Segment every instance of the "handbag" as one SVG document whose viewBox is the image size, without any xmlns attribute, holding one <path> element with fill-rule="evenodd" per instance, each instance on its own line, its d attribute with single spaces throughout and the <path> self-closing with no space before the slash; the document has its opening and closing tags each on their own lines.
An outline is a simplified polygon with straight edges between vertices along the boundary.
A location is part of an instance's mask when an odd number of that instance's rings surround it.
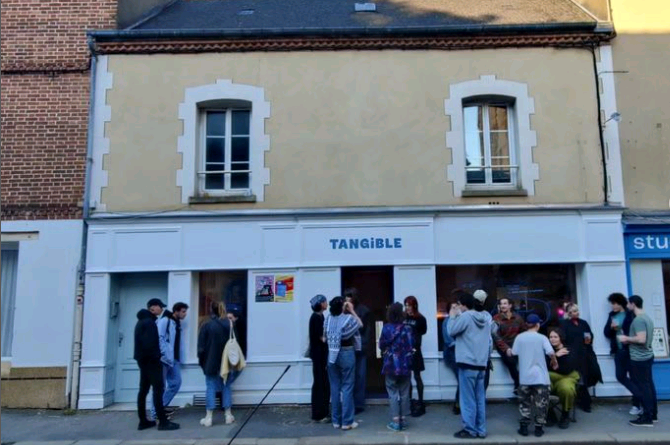
<svg viewBox="0 0 670 445">
<path fill-rule="evenodd" d="M 228 351 L 228 361 L 232 367 L 237 367 L 240 362 L 243 355 L 240 347 L 238 341 L 237 343 L 235 332 L 231 321 L 230 331 L 230 335 L 227 346 Z"/>
</svg>

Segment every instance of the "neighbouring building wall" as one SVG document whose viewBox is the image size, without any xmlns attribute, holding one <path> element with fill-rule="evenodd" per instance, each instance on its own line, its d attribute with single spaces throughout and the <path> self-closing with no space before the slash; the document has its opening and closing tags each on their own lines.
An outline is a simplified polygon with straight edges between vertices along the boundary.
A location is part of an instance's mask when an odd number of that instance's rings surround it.
<svg viewBox="0 0 670 445">
<path fill-rule="evenodd" d="M 670 45 L 670 9 L 665 1 L 659 0 L 640 2 L 632 0 L 612 0 L 612 13 L 617 36 L 612 42 L 618 109 L 622 116 L 619 126 L 626 206 L 633 210 L 661 210 L 668 211 L 670 202 L 670 111 L 668 107 L 670 100 L 670 57 L 668 57 Z"/>
<path fill-rule="evenodd" d="M 492 198 L 456 197 L 447 170 L 453 156 L 445 141 L 451 122 L 444 108 L 452 85 L 488 76 L 525 85 L 535 107 L 530 116 L 530 128 L 538 138 L 531 157 L 539 169 L 539 179 L 534 182 L 534 194 L 526 197 L 497 197 L 493 200 L 502 204 L 575 203 L 602 203 L 602 167 L 596 113 L 596 97 L 592 58 L 588 50 L 570 49 L 530 48 L 463 51 L 318 52 L 127 56 L 110 56 L 106 67 L 97 74 L 107 77 L 106 90 L 96 91 L 109 108 L 109 120 L 104 126 L 109 149 L 96 176 L 108 175 L 101 189 L 94 189 L 107 211 L 185 209 L 176 176 L 183 163 L 177 146 L 184 126 L 178 112 L 187 89 L 215 83 L 221 79 L 262 88 L 271 111 L 264 128 L 270 146 L 263 159 L 269 171 L 269 184 L 264 187 L 264 201 L 253 204 L 223 204 L 217 208 L 279 208 L 396 205 L 488 204 Z M 97 138 L 96 150 L 107 143 Z M 194 210 L 214 207 L 191 206 Z"/>
</svg>

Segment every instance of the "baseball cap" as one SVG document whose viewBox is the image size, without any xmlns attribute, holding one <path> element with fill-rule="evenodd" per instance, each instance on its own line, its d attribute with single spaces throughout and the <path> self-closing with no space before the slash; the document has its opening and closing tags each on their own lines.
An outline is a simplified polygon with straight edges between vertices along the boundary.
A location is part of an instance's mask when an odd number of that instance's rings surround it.
<svg viewBox="0 0 670 445">
<path fill-rule="evenodd" d="M 161 308 L 165 308 L 166 306 L 167 305 L 163 303 L 161 299 L 157 298 L 151 298 L 147 303 L 147 308 L 149 308 L 152 306 L 160 306 Z"/>
<path fill-rule="evenodd" d="M 479 289 L 474 292 L 473 296 L 479 303 L 484 304 L 488 296 L 486 292 L 483 290 Z"/>
<path fill-rule="evenodd" d="M 539 316 L 533 313 L 532 313 L 527 316 L 526 321 L 529 324 L 540 324 L 542 320 L 541 320 Z"/>
</svg>

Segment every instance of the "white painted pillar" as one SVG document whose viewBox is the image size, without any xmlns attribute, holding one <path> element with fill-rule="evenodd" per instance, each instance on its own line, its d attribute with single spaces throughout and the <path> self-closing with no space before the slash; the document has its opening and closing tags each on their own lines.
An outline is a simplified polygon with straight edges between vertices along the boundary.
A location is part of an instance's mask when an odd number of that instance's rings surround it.
<svg viewBox="0 0 670 445">
<path fill-rule="evenodd" d="M 183 357 L 190 358 L 190 353 L 191 347 L 196 348 L 195 344 L 191 345 L 192 341 L 187 340 L 193 338 L 191 329 L 197 329 L 197 316 L 198 308 L 192 304 L 193 274 L 191 271 L 174 271 L 168 273 L 167 309 L 172 310 L 173 305 L 179 302 L 185 303 L 189 305 L 189 311 L 186 318 L 182 323 L 182 331 L 184 335 L 181 343 L 183 348 Z"/>
</svg>

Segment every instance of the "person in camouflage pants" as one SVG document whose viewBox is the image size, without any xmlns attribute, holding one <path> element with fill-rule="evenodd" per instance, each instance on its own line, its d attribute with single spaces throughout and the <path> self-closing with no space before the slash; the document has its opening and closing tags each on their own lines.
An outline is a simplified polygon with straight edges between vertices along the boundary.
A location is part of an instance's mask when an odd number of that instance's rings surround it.
<svg viewBox="0 0 670 445">
<path fill-rule="evenodd" d="M 518 391 L 520 402 L 519 410 L 521 415 L 520 426 L 518 433 L 523 436 L 528 436 L 530 423 L 534 423 L 534 436 L 541 437 L 544 433 L 543 427 L 545 423 L 549 404 L 550 382 L 546 356 L 550 357 L 552 369 L 558 369 L 558 364 L 554 350 L 547 337 L 539 333 L 541 319 L 535 314 L 531 314 L 526 318 L 527 331 L 517 336 L 511 349 L 507 350 L 508 356 L 518 356 L 519 364 L 519 377 L 520 385 Z"/>
</svg>

